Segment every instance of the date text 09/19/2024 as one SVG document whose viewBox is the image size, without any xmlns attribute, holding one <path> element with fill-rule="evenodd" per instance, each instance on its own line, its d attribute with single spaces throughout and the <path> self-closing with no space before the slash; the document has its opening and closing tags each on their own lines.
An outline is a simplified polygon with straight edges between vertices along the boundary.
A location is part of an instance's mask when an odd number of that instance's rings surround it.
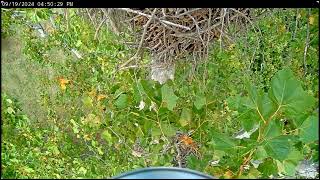
<svg viewBox="0 0 320 180">
<path fill-rule="evenodd" d="M 21 1 L 4 1 L 2 0 L 1 2 L 1 6 L 4 7 L 73 7 L 74 2 L 66 2 L 60 1 L 62 2 L 56 1 L 40 1 L 36 2 L 28 1 L 25 2 Z"/>
</svg>

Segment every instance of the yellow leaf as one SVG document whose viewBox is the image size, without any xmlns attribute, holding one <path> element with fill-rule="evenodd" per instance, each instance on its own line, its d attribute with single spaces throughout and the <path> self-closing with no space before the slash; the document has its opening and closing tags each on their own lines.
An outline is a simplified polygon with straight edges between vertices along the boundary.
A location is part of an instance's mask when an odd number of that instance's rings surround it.
<svg viewBox="0 0 320 180">
<path fill-rule="evenodd" d="M 286 26 L 284 24 L 280 29 L 281 32 L 285 32 L 286 28 Z"/>
<path fill-rule="evenodd" d="M 107 97 L 106 95 L 100 94 L 97 96 L 97 99 L 98 101 Z"/>
<path fill-rule="evenodd" d="M 315 18 L 312 16 L 310 16 L 309 18 L 309 22 L 312 26 L 314 23 Z"/>
<path fill-rule="evenodd" d="M 62 90 L 65 90 L 66 88 L 66 84 L 67 84 L 71 81 L 63 78 L 59 78 L 60 86 Z"/>
<path fill-rule="evenodd" d="M 60 84 L 61 89 L 64 90 L 66 89 L 66 85 L 64 84 Z"/>
<path fill-rule="evenodd" d="M 91 97 L 95 97 L 97 93 L 96 94 L 96 89 L 92 89 L 89 93 L 90 98 Z"/>
</svg>

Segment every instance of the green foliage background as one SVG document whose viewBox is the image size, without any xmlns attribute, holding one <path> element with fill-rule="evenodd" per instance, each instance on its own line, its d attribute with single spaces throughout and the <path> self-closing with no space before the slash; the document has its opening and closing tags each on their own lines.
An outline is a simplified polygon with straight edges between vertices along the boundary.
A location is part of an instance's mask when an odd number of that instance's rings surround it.
<svg viewBox="0 0 320 180">
<path fill-rule="evenodd" d="M 314 161 L 318 161 L 318 122 L 319 116 L 317 111 L 319 106 L 318 76 L 319 42 L 318 9 L 311 9 L 311 17 L 307 16 L 307 9 L 273 10 L 253 21 L 259 32 L 249 24 L 245 33 L 237 35 L 234 43 L 220 50 L 218 43 L 213 43 L 209 58 L 203 61 L 195 68 L 190 64 L 182 62 L 177 64 L 175 80 L 162 85 L 148 79 L 148 69 L 130 70 L 113 73 L 117 63 L 129 57 L 132 52 L 114 35 L 105 28 L 101 28 L 97 40 L 93 40 L 96 29 L 85 19 L 76 14 L 76 9 L 68 9 L 69 19 L 65 19 L 61 9 L 1 9 L 2 26 L 1 31 L 2 40 L 10 38 L 21 43 L 22 51 L 12 52 L 19 54 L 23 59 L 10 62 L 12 55 L 3 55 L 1 62 L 5 61 L 3 66 L 8 67 L 13 62 L 29 64 L 26 66 L 12 67 L 15 73 L 28 66 L 28 76 L 13 76 L 4 68 L 2 74 L 4 78 L 1 102 L 2 147 L 1 160 L 2 178 L 96 178 L 111 177 L 125 171 L 148 166 L 173 166 L 174 151 L 162 152 L 163 147 L 178 130 L 185 132 L 193 130 L 192 138 L 200 144 L 201 161 L 192 156 L 188 160 L 188 167 L 222 178 L 238 177 L 243 178 L 269 177 L 280 172 L 289 176 L 294 176 L 294 170 L 299 160 L 310 157 Z M 47 38 L 41 39 L 26 23 L 45 22 L 55 13 L 55 25 L 59 28 L 49 31 Z M 251 167 L 239 174 L 239 169 L 249 154 L 252 159 L 265 160 L 257 168 Z M 250 138 L 241 140 L 233 138 L 233 134 L 243 128 L 249 132 L 257 123 L 261 127 L 252 134 Z M 310 33 L 310 44 L 306 58 L 306 73 L 303 62 L 308 20 Z M 144 150 L 144 158 L 133 153 L 133 145 L 138 142 Z M 60 89 L 59 78 L 70 80 L 65 90 Z M 75 47 L 82 55 L 82 59 L 75 58 L 71 51 Z M 17 10 L 22 12 L 22 17 L 12 18 L 12 14 Z M 140 111 L 137 107 L 142 100 L 146 106 Z M 213 160 L 219 160 L 219 166 L 210 165 Z M 30 86 L 22 87 L 20 82 L 24 82 Z M 148 62 L 149 58 L 146 54 L 143 62 Z M 266 119 L 270 119 L 269 123 L 263 123 Z M 285 124 L 281 120 L 285 119 L 289 122 Z M 17 81 L 17 85 L 9 85 Z"/>
</svg>

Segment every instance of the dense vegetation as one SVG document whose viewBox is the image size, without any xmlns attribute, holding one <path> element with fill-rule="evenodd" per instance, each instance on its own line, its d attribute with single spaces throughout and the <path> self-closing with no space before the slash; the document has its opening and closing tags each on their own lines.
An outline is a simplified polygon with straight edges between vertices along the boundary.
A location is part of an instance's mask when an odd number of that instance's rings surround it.
<svg viewBox="0 0 320 180">
<path fill-rule="evenodd" d="M 119 41 L 117 36 L 102 27 L 96 40 L 93 39 L 97 30 L 84 18 L 76 14 L 76 9 L 68 9 L 68 19 L 64 17 L 62 9 L 1 9 L 2 62 L 1 123 L 2 129 L 1 178 L 97 178 L 110 177 L 129 170 L 150 166 L 173 166 L 173 160 L 176 153 L 169 141 L 179 131 L 189 133 L 192 140 L 200 146 L 197 150 L 201 157 L 188 156 L 187 167 L 201 171 L 220 178 L 253 178 L 287 176 L 296 176 L 296 169 L 302 159 L 318 162 L 318 142 L 319 105 L 318 76 L 319 42 L 318 9 L 300 9 L 274 10 L 258 17 L 246 31 L 235 38 L 234 43 L 221 49 L 213 42 L 209 58 L 198 63 L 195 69 L 192 64 L 181 61 L 176 66 L 175 79 L 162 85 L 149 79 L 147 67 L 136 70 L 114 71 L 118 62 L 123 61 L 132 54 L 131 50 Z M 46 37 L 41 39 L 31 25 L 38 22 L 45 23 Z M 47 24 L 54 13 L 55 28 Z M 306 52 L 306 35 L 309 34 L 309 45 Z M 148 62 L 150 58 L 147 54 L 143 61 Z M 12 16 L 17 11 L 21 11 L 19 16 Z M 75 51 L 82 56 L 74 56 Z M 243 127 L 242 133 L 235 135 Z"/>
</svg>

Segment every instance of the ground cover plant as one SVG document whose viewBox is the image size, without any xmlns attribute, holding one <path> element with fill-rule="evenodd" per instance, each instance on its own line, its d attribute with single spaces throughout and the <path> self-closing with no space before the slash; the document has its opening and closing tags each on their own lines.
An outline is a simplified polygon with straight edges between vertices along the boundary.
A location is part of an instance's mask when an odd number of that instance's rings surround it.
<svg viewBox="0 0 320 180">
<path fill-rule="evenodd" d="M 135 51 L 123 43 L 123 39 L 103 25 L 99 30 L 90 23 L 90 19 L 80 15 L 78 9 L 5 9 L 1 8 L 1 71 L 2 75 L 1 92 L 1 178 L 108 178 L 130 170 L 153 166 L 172 166 L 185 167 L 203 172 L 219 178 L 273 178 L 290 177 L 313 178 L 318 176 L 319 93 L 318 89 L 319 51 L 319 9 L 273 9 L 265 10 L 244 28 L 244 32 L 238 32 L 229 43 L 216 39 L 211 43 L 208 57 L 194 64 L 184 59 L 176 63 L 174 79 L 161 84 L 151 79 L 148 67 L 117 70 L 118 65 L 130 58 Z M 146 65 L 153 58 L 146 52 L 142 57 L 142 66 Z M 38 27 L 39 22 L 43 28 Z M 133 38 L 128 35 L 126 39 Z"/>
</svg>

